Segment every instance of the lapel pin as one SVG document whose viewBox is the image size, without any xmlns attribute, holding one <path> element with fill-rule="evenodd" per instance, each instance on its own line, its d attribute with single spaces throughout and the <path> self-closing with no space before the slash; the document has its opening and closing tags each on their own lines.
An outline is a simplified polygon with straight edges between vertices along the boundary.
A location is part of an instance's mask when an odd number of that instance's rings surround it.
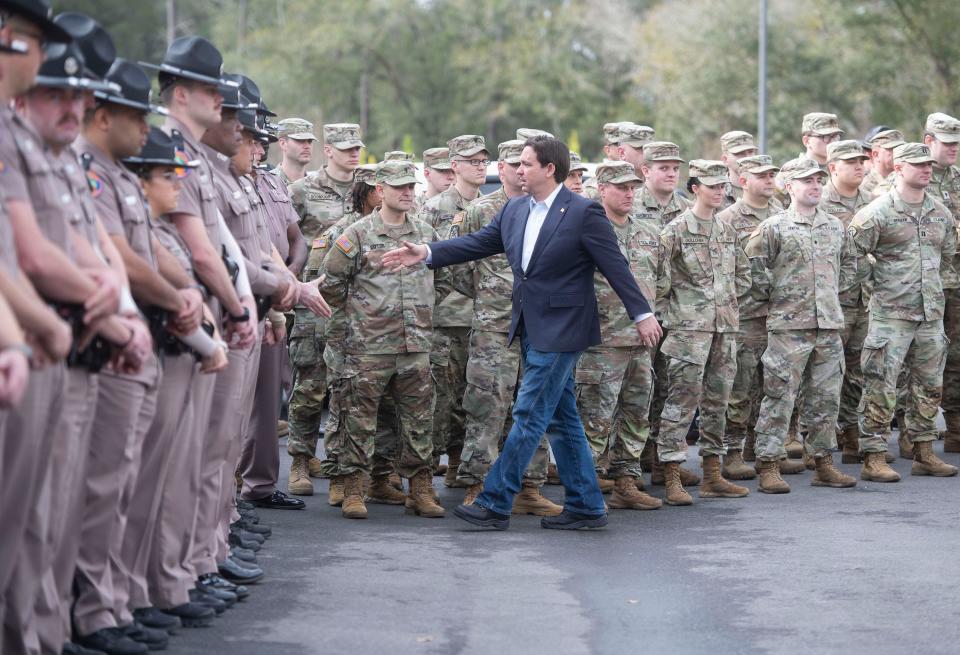
<svg viewBox="0 0 960 655">
<path fill-rule="evenodd" d="M 565 212 L 565 208 L 561 208 L 560 211 L 561 214 Z"/>
</svg>

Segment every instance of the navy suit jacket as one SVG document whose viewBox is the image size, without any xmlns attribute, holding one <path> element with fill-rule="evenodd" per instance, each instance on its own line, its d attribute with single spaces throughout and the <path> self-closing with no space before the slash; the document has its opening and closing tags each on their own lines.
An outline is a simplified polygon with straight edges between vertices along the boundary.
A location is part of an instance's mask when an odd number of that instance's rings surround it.
<svg viewBox="0 0 960 655">
<path fill-rule="evenodd" d="M 626 260 L 619 249 L 614 231 L 600 204 L 561 188 L 544 221 L 526 271 L 521 268 L 523 239 L 530 208 L 530 196 L 526 195 L 510 200 L 491 222 L 479 231 L 453 239 L 431 243 L 431 266 L 437 268 L 505 253 L 514 274 L 512 317 L 509 339 L 512 343 L 521 322 L 532 348 L 545 352 L 569 352 L 582 351 L 602 341 L 594 285 L 594 271 L 599 269 L 623 302 L 629 316 L 634 317 L 652 311 L 633 277 Z"/>
</svg>

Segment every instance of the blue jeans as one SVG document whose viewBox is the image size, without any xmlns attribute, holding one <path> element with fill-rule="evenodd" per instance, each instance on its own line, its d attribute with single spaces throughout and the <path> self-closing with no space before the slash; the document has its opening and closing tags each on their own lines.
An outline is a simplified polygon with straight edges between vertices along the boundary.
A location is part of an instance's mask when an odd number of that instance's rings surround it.
<svg viewBox="0 0 960 655">
<path fill-rule="evenodd" d="M 534 349 L 523 334 L 521 341 L 524 362 L 523 375 L 513 410 L 513 424 L 499 457 L 494 463 L 485 479 L 483 491 L 476 500 L 476 504 L 500 514 L 511 514 L 515 494 L 521 489 L 523 475 L 535 452 L 542 435 L 547 433 L 557 464 L 558 473 L 566 492 L 564 508 L 573 512 L 593 516 L 605 515 L 606 510 L 594 468 L 592 454 L 577 409 L 574 388 L 574 371 L 581 352 L 566 353 L 544 352 Z"/>
</svg>

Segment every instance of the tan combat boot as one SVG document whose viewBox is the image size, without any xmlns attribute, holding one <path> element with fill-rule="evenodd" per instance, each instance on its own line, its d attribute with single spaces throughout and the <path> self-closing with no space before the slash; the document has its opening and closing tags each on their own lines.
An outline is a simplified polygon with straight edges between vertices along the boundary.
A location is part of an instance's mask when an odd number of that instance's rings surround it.
<svg viewBox="0 0 960 655">
<path fill-rule="evenodd" d="M 367 511 L 363 499 L 363 482 L 364 474 L 358 470 L 348 475 L 339 478 L 343 483 L 343 499 L 341 507 L 342 517 L 350 519 L 367 519 Z"/>
<path fill-rule="evenodd" d="M 309 476 L 315 478 L 322 478 L 327 477 L 322 470 L 322 464 L 320 459 L 316 457 L 310 457 L 307 463 Z"/>
<path fill-rule="evenodd" d="M 431 475 L 429 469 L 423 469 L 413 476 L 410 480 L 409 509 L 418 515 L 431 518 L 442 518 L 445 513 L 444 508 L 435 500 L 432 486 Z"/>
<path fill-rule="evenodd" d="M 703 465 L 704 477 L 699 489 L 699 497 L 704 498 L 730 498 L 743 497 L 749 494 L 749 489 L 734 484 L 723 478 L 720 471 L 721 467 L 719 455 L 705 455 L 703 459 Z"/>
<path fill-rule="evenodd" d="M 678 469 L 681 482 L 684 487 L 691 486 L 696 486 L 700 484 L 702 478 L 693 472 L 678 465 Z M 651 484 L 655 486 L 663 485 L 666 483 L 665 472 L 665 466 L 657 459 L 654 463 L 651 475 Z"/>
<path fill-rule="evenodd" d="M 742 452 L 743 460 L 747 462 L 752 462 L 756 461 L 755 447 L 756 441 L 756 434 L 754 430 L 748 428 L 746 437 L 744 443 L 744 447 Z"/>
<path fill-rule="evenodd" d="M 827 453 L 820 457 L 815 457 L 815 473 L 811 482 L 811 486 L 819 486 L 841 488 L 852 487 L 856 485 L 856 480 L 853 476 L 849 476 L 842 473 L 835 467 L 831 453 Z"/>
<path fill-rule="evenodd" d="M 467 487 L 463 503 L 465 505 L 469 505 L 473 504 L 483 490 L 483 483 L 477 483 Z"/>
<path fill-rule="evenodd" d="M 285 437 L 289 434 L 289 425 L 287 421 L 283 420 L 278 420 L 277 427 L 277 435 L 278 439 Z"/>
<path fill-rule="evenodd" d="M 670 505 L 679 506 L 691 505 L 694 502 L 692 496 L 686 492 L 682 485 L 680 471 L 681 468 L 679 462 L 672 462 L 662 463 L 658 462 L 656 467 L 661 468 L 665 486 L 665 502 Z"/>
<path fill-rule="evenodd" d="M 942 434 L 944 441 L 944 453 L 960 453 L 960 414 L 951 412 L 943 414 L 946 424 L 946 429 Z"/>
<path fill-rule="evenodd" d="M 790 430 L 784 443 L 788 458 L 794 459 L 798 459 L 802 458 L 804 452 L 802 443 L 798 437 L 796 430 L 791 426 Z"/>
<path fill-rule="evenodd" d="M 401 505 L 406 501 L 406 495 L 401 491 L 399 491 L 390 483 L 389 476 L 382 476 L 371 479 L 373 480 L 366 494 L 366 498 L 367 502 L 378 504 Z"/>
<path fill-rule="evenodd" d="M 402 479 L 398 473 L 394 472 L 389 475 L 388 480 L 391 485 L 396 489 L 402 493 L 404 489 Z"/>
<path fill-rule="evenodd" d="M 914 449 L 912 440 L 906 432 L 905 430 L 900 430 L 898 437 L 899 458 L 910 460 L 914 460 Z"/>
<path fill-rule="evenodd" d="M 563 507 L 552 502 L 542 495 L 539 487 L 535 485 L 524 484 L 520 492 L 515 497 L 512 510 L 512 514 L 520 515 L 527 514 L 538 516 L 556 516 L 563 512 Z"/>
<path fill-rule="evenodd" d="M 645 443 L 639 459 L 639 464 L 644 472 L 652 472 L 656 455 L 656 446 L 652 439 L 648 439 Z"/>
<path fill-rule="evenodd" d="M 901 478 L 886 462 L 884 452 L 869 452 L 864 454 L 864 459 L 860 475 L 861 479 L 866 481 L 885 482 L 899 482 Z"/>
<path fill-rule="evenodd" d="M 310 496 L 314 494 L 314 489 L 308 473 L 308 466 L 307 462 L 308 458 L 306 455 L 294 455 L 292 461 L 289 474 L 288 485 L 288 493 L 292 495 L 303 496 Z"/>
<path fill-rule="evenodd" d="M 728 454 L 724 456 L 722 471 L 723 476 L 729 479 L 741 480 L 754 479 L 757 475 L 755 471 L 745 463 L 741 450 L 728 450 Z"/>
<path fill-rule="evenodd" d="M 810 470 L 812 471 L 816 470 L 816 463 L 814 457 L 804 452 L 802 459 L 804 465 L 806 470 Z"/>
<path fill-rule="evenodd" d="M 762 461 L 758 460 L 756 465 L 759 473 L 759 478 L 758 491 L 770 494 L 782 494 L 791 492 L 789 484 L 782 479 L 778 463 L 777 461 Z"/>
<path fill-rule="evenodd" d="M 615 489 L 608 503 L 610 509 L 624 509 L 647 510 L 659 509 L 662 505 L 662 501 L 639 490 L 636 485 L 635 479 L 630 476 L 621 476 L 615 480 Z"/>
<path fill-rule="evenodd" d="M 562 484 L 560 480 L 558 472 L 555 464 L 551 463 L 548 464 L 547 479 L 546 484 L 558 486 Z"/>
<path fill-rule="evenodd" d="M 328 499 L 328 504 L 331 506 L 341 506 L 344 500 L 345 488 L 345 476 L 332 477 L 329 484 Z"/>
<path fill-rule="evenodd" d="M 933 453 L 933 441 L 924 441 L 913 443 L 914 458 L 911 471 L 911 475 L 916 475 L 942 477 L 949 477 L 957 475 L 958 471 L 957 467 L 950 465 L 943 461 Z"/>
<path fill-rule="evenodd" d="M 784 458 L 778 461 L 778 468 L 781 475 L 793 475 L 802 473 L 806 470 L 806 466 L 803 461 L 790 460 L 789 458 Z"/>
<path fill-rule="evenodd" d="M 458 471 L 461 460 L 461 449 L 457 449 L 448 453 L 448 463 L 446 472 L 444 478 L 444 485 L 449 488 L 464 488 L 468 485 L 464 482 L 457 480 Z"/>
<path fill-rule="evenodd" d="M 602 494 L 608 494 L 612 493 L 615 487 L 614 481 L 610 479 L 597 476 L 599 484 Z"/>
<path fill-rule="evenodd" d="M 862 459 L 859 452 L 859 427 L 854 425 L 843 429 L 838 435 L 838 444 L 842 447 L 841 462 L 845 464 L 851 464 L 860 463 Z"/>
</svg>

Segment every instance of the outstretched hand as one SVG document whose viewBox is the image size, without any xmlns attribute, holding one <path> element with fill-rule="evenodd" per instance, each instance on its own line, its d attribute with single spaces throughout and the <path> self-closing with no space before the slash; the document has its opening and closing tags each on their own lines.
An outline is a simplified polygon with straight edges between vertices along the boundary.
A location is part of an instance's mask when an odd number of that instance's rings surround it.
<svg viewBox="0 0 960 655">
<path fill-rule="evenodd" d="M 649 348 L 655 348 L 659 342 L 663 334 L 662 329 L 658 322 L 654 316 L 650 316 L 645 319 L 636 323 L 636 328 L 643 344 Z"/>
<path fill-rule="evenodd" d="M 381 265 L 385 268 L 389 269 L 393 272 L 398 272 L 404 268 L 415 265 L 427 258 L 427 246 L 404 241 L 402 247 L 388 251 L 381 257 Z"/>
</svg>

